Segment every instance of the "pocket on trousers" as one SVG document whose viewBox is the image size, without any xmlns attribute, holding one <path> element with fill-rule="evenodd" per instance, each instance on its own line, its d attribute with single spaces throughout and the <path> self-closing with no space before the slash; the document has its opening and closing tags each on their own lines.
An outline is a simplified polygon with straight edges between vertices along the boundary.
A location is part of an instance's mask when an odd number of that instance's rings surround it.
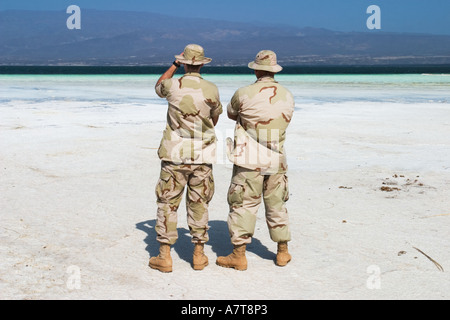
<svg viewBox="0 0 450 320">
<path fill-rule="evenodd" d="M 173 187 L 172 175 L 168 172 L 164 170 L 161 170 L 160 177 L 156 187 L 156 195 L 158 198 L 162 198 L 167 196 L 174 188 Z"/>
<path fill-rule="evenodd" d="M 215 191 L 215 184 L 213 176 L 211 176 L 207 179 L 208 183 L 208 191 L 206 197 L 207 195 L 207 203 L 211 202 L 212 199 L 214 195 Z"/>
<path fill-rule="evenodd" d="M 289 181 L 287 175 L 284 175 L 283 180 L 283 186 L 284 190 L 283 191 L 283 198 L 284 202 L 287 202 L 289 199 Z"/>
<path fill-rule="evenodd" d="M 244 195 L 244 186 L 240 184 L 232 183 L 231 184 L 228 193 L 228 204 L 232 207 L 242 207 L 243 203 Z"/>
<path fill-rule="evenodd" d="M 205 166 L 205 167 L 197 172 L 197 174 L 190 177 L 188 184 L 190 191 L 195 191 L 190 195 L 195 198 L 190 199 L 197 202 L 200 198 L 202 202 L 208 203 L 212 200 L 215 190 L 214 179 L 212 169 Z"/>
</svg>

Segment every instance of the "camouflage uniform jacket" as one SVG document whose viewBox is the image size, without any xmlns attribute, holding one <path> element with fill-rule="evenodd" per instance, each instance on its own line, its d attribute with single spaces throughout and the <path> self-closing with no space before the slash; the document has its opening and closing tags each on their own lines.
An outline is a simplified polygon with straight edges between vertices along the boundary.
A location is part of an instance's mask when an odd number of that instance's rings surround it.
<svg viewBox="0 0 450 320">
<path fill-rule="evenodd" d="M 231 139 L 228 139 L 228 156 L 231 162 L 242 167 L 259 171 L 264 174 L 286 173 L 287 169 L 287 164 L 284 146 L 286 130 L 292 118 L 295 105 L 293 95 L 287 89 L 282 86 L 272 78 L 268 77 L 263 77 L 251 85 L 237 90 L 228 106 L 228 113 L 238 117 L 236 126 L 234 144 Z"/>
<path fill-rule="evenodd" d="M 160 98 L 167 98 L 169 106 L 167 120 L 167 125 L 163 135 L 158 154 L 161 160 L 181 164 L 210 164 L 215 163 L 216 153 L 216 137 L 212 118 L 222 114 L 222 108 L 217 87 L 212 83 L 205 80 L 197 73 L 188 73 L 178 79 L 168 79 L 161 82 L 156 88 L 156 92 Z"/>
</svg>

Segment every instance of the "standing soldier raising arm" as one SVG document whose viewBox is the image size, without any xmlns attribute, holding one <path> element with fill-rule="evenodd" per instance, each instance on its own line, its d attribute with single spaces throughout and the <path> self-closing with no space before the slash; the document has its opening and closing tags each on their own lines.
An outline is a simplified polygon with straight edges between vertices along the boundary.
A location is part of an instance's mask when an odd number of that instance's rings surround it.
<svg viewBox="0 0 450 320">
<path fill-rule="evenodd" d="M 208 233 L 209 223 L 208 207 L 214 193 L 213 165 L 216 154 L 216 142 L 215 127 L 222 112 L 222 108 L 217 87 L 212 83 L 204 80 L 200 74 L 200 70 L 203 65 L 209 63 L 212 59 L 204 57 L 204 50 L 200 45 L 191 44 L 186 47 L 182 55 L 176 56 L 176 60 L 170 68 L 161 76 L 156 85 L 156 93 L 162 98 L 166 98 L 168 102 L 168 110 L 167 123 L 158 153 L 161 160 L 161 171 L 156 190 L 158 208 L 156 228 L 157 240 L 160 244 L 160 255 L 150 258 L 149 267 L 164 272 L 172 272 L 172 259 L 170 253 L 170 247 L 178 240 L 177 223 L 177 211 L 182 199 L 184 190 L 187 185 L 186 203 L 188 216 L 187 220 L 194 245 L 193 266 L 194 270 L 203 270 L 208 264 L 208 259 L 204 253 L 204 245 L 209 239 Z M 186 73 L 180 79 L 172 79 L 180 64 L 184 64 Z"/>
</svg>

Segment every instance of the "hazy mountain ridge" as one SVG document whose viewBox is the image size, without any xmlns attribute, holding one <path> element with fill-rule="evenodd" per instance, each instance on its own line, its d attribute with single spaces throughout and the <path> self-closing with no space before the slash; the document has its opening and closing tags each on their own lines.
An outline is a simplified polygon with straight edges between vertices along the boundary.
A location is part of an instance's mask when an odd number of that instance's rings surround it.
<svg viewBox="0 0 450 320">
<path fill-rule="evenodd" d="M 171 62 L 173 55 L 181 52 L 186 44 L 194 42 L 201 44 L 205 47 L 207 55 L 214 59 L 214 65 L 244 65 L 261 49 L 273 49 L 278 53 L 280 62 L 286 65 L 313 64 L 407 64 L 411 63 L 450 64 L 450 36 L 384 33 L 383 32 L 347 33 L 311 28 L 298 28 L 286 26 L 275 26 L 253 23 L 239 23 L 201 19 L 177 18 L 145 12 L 129 12 L 82 10 L 81 20 L 82 30 L 67 30 L 66 21 L 69 16 L 65 11 L 57 12 L 10 11 L 0 12 L 0 64 L 6 65 L 163 65 Z"/>
</svg>

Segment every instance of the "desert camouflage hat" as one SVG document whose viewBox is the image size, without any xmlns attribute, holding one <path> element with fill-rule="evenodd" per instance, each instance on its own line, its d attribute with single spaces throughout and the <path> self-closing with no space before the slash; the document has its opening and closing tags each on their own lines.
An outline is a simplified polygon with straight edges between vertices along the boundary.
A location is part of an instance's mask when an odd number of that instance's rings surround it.
<svg viewBox="0 0 450 320">
<path fill-rule="evenodd" d="M 258 53 L 255 59 L 255 61 L 250 62 L 248 65 L 249 68 L 256 70 L 260 70 L 267 71 L 275 73 L 277 73 L 283 70 L 281 66 L 277 64 L 277 57 L 275 53 L 275 52 L 268 50 L 263 50 Z"/>
<path fill-rule="evenodd" d="M 184 50 L 184 51 L 183 55 L 176 55 L 175 58 L 181 63 L 191 65 L 200 65 L 209 63 L 213 60 L 210 58 L 206 58 L 204 54 L 204 49 L 200 45 L 194 44 L 188 44 Z"/>
</svg>

